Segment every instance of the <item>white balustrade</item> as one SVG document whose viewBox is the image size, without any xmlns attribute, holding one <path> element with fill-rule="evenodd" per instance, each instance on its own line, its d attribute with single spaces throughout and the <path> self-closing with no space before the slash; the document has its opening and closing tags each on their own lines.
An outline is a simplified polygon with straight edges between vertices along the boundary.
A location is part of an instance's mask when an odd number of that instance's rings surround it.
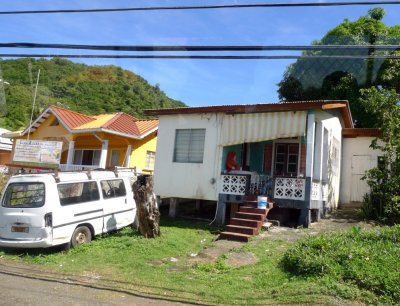
<svg viewBox="0 0 400 306">
<path fill-rule="evenodd" d="M 281 199 L 285 199 L 298 200 L 305 201 L 305 183 L 307 181 L 303 178 L 275 178 L 274 198 Z"/>
<path fill-rule="evenodd" d="M 222 182 L 221 189 L 220 193 L 225 194 L 241 195 L 245 195 L 246 190 L 247 178 L 246 176 L 242 175 L 222 175 Z"/>
</svg>

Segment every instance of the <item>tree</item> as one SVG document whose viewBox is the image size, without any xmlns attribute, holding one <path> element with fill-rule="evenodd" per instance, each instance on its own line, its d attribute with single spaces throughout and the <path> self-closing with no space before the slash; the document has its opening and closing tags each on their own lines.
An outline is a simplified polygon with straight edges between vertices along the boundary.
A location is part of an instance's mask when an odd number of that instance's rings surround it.
<svg viewBox="0 0 400 306">
<path fill-rule="evenodd" d="M 1 97 L 7 102 L 7 112 L 0 113 L 0 125 L 11 130 L 21 129 L 28 125 L 30 118 L 36 76 L 39 68 L 41 70 L 35 110 L 40 113 L 49 105 L 59 103 L 73 110 L 90 115 L 108 112 L 124 112 L 140 118 L 143 114 L 143 109 L 152 108 L 186 106 L 181 102 L 168 98 L 158 85 L 152 86 L 143 78 L 130 71 L 112 65 L 104 66 L 92 66 L 74 63 L 64 59 L 57 58 L 50 60 L 21 59 L 0 61 L 0 71 L 9 84 L 4 87 L 5 97 Z M 2 95 L 2 88 L 0 88 L 0 95 Z"/>
<path fill-rule="evenodd" d="M 142 175 L 138 177 L 136 182 L 134 182 L 132 188 L 134 193 L 134 197 L 137 207 L 137 218 L 138 228 L 141 234 L 146 238 L 155 238 L 160 236 L 160 229 L 159 225 L 160 219 L 160 213 L 156 202 L 156 198 L 153 189 L 153 176 L 147 175 Z"/>
<path fill-rule="evenodd" d="M 376 219 L 389 224 L 400 223 L 400 124 L 400 113 L 399 98 L 395 90 L 389 90 L 383 89 L 372 88 L 361 90 L 360 101 L 367 111 L 375 115 L 376 121 L 375 126 L 380 127 L 382 135 L 380 139 L 376 139 L 372 142 L 371 147 L 382 151 L 383 155 L 380 157 L 378 167 L 371 170 L 367 171 L 365 178 L 370 188 L 370 193 L 365 196 L 365 200 L 363 206 L 363 210 L 367 218 Z"/>
<path fill-rule="evenodd" d="M 394 89 L 400 92 L 400 61 L 391 59 L 386 60 L 378 59 L 356 59 L 342 58 L 338 59 L 322 58 L 303 58 L 288 66 L 280 83 L 278 91 L 280 99 L 284 101 L 325 99 L 344 99 L 349 100 L 352 113 L 356 126 L 361 127 L 370 127 L 374 125 L 375 117 L 368 113 L 359 102 L 360 90 L 374 86 L 380 85 L 388 89 Z M 313 42 L 314 46 L 323 45 L 388 45 L 400 43 L 400 26 L 387 27 L 382 21 L 385 11 L 381 8 L 369 9 L 367 16 L 363 16 L 355 21 L 345 20 L 326 34 L 321 40 Z M 362 49 L 349 48 L 337 50 L 305 51 L 303 55 L 323 55 L 327 56 L 338 55 L 379 55 L 400 54 L 398 51 L 381 51 L 373 48 Z"/>
</svg>

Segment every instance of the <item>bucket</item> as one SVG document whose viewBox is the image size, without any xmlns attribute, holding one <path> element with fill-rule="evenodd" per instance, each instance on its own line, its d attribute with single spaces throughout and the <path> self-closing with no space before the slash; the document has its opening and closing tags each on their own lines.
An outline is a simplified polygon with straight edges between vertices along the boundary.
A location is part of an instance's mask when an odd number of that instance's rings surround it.
<svg viewBox="0 0 400 306">
<path fill-rule="evenodd" d="M 257 207 L 260 208 L 267 208 L 268 204 L 268 197 L 264 196 L 258 196 L 257 201 Z"/>
</svg>

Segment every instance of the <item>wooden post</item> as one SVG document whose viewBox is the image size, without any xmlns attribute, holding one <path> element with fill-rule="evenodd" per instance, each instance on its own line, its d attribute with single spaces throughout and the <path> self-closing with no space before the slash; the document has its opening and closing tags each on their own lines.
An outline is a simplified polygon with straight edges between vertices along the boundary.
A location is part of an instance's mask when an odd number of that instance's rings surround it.
<svg viewBox="0 0 400 306">
<path fill-rule="evenodd" d="M 135 199 L 138 211 L 138 216 L 139 230 L 141 234 L 147 238 L 154 238 L 160 236 L 160 227 L 159 229 L 160 213 L 157 204 L 155 195 L 153 191 L 153 176 L 147 175 L 139 175 L 136 181 L 133 185 L 134 199 Z"/>
</svg>

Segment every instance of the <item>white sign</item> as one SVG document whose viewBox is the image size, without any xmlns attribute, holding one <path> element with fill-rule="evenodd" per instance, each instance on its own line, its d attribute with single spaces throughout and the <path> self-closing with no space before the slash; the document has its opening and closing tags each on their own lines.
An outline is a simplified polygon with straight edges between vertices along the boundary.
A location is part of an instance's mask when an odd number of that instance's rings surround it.
<svg viewBox="0 0 400 306">
<path fill-rule="evenodd" d="M 27 140 L 18 139 L 15 145 L 15 149 L 13 159 L 13 164 L 32 166 L 44 167 L 48 167 L 53 168 L 57 167 L 60 163 L 63 142 L 55 141 Z"/>
</svg>

